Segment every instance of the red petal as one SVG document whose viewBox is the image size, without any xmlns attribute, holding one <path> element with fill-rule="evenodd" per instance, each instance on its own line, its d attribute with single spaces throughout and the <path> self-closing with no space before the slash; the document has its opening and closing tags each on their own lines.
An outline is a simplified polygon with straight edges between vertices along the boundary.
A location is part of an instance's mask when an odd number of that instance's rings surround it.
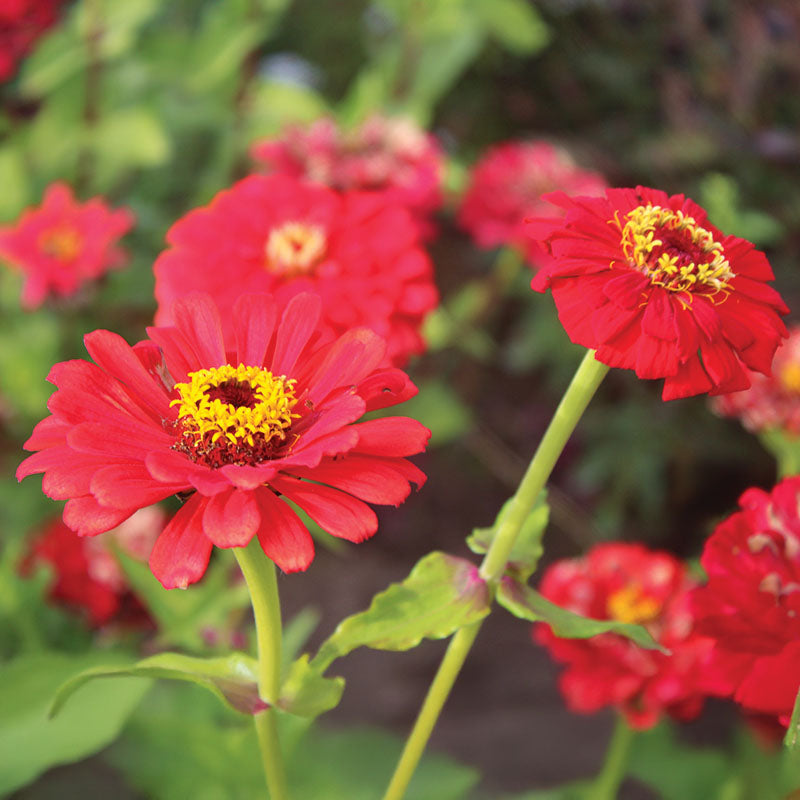
<svg viewBox="0 0 800 800">
<path fill-rule="evenodd" d="M 109 465 L 96 470 L 90 482 L 90 492 L 101 505 L 114 508 L 143 507 L 160 501 L 173 494 L 190 488 L 189 484 L 183 482 L 168 484 L 155 481 L 141 463 Z"/>
<path fill-rule="evenodd" d="M 651 294 L 642 318 L 642 330 L 651 337 L 674 342 L 678 337 L 678 331 L 675 306 L 668 292 L 657 287 Z"/>
<path fill-rule="evenodd" d="M 204 496 L 210 496 L 230 488 L 230 483 L 220 471 L 216 471 L 204 466 L 191 462 L 187 457 L 172 450 L 160 450 L 149 453 L 145 460 L 145 464 L 150 474 L 157 480 L 167 483 L 188 483 Z"/>
<path fill-rule="evenodd" d="M 385 417 L 357 424 L 352 427 L 358 432 L 359 440 L 355 449 L 360 453 L 379 456 L 402 457 L 413 455 L 424 451 L 431 434 L 430 430 L 416 420 L 405 417 Z"/>
<path fill-rule="evenodd" d="M 275 306 L 271 296 L 266 294 L 247 294 L 238 298 L 233 309 L 233 324 L 235 336 L 238 362 L 248 366 L 259 366 L 263 365 L 266 352 L 274 330 L 276 318 Z"/>
<path fill-rule="evenodd" d="M 172 315 L 179 330 L 193 346 L 204 367 L 216 367 L 227 363 L 221 323 L 218 309 L 209 296 L 201 293 L 192 293 L 174 302 L 172 310 Z"/>
<path fill-rule="evenodd" d="M 278 567 L 285 572 L 293 572 L 307 569 L 313 559 L 314 553 L 313 540 L 304 524 L 286 503 L 277 498 L 271 490 L 265 490 L 255 493 L 261 515 L 261 525 L 257 533 L 259 541 L 266 555 L 273 560 Z"/>
<path fill-rule="evenodd" d="M 756 660 L 751 671 L 736 691 L 735 699 L 746 707 L 773 714 L 791 714 L 800 681 L 800 642 L 789 642 L 779 654 L 772 656 L 762 656 Z"/>
<path fill-rule="evenodd" d="M 378 520 L 373 510 L 363 502 L 349 495 L 328 487 L 281 476 L 272 481 L 272 486 L 301 508 L 321 527 L 333 535 L 354 542 L 360 542 L 373 535 L 378 528 Z"/>
<path fill-rule="evenodd" d="M 135 507 L 124 509 L 113 509 L 100 506 L 93 496 L 85 496 L 68 500 L 64 508 L 63 519 L 66 525 L 82 536 L 93 536 L 107 531 L 115 527 L 133 514 L 139 507 Z"/>
<path fill-rule="evenodd" d="M 213 544 L 225 548 L 246 546 L 259 527 L 261 521 L 259 511 L 253 496 L 252 492 L 234 489 L 216 495 L 207 502 L 202 520 L 203 530 Z"/>
<path fill-rule="evenodd" d="M 301 294 L 295 296 L 287 305 L 278 328 L 274 351 L 270 369 L 276 375 L 290 375 L 300 354 L 315 331 L 321 311 L 321 302 L 319 296 L 312 294 Z"/>
<path fill-rule="evenodd" d="M 206 500 L 195 494 L 176 514 L 164 529 L 156 541 L 149 559 L 150 568 L 155 576 L 165 588 L 185 588 L 202 577 L 207 567 L 213 545 L 204 534 L 202 528 L 202 517 Z"/>
<path fill-rule="evenodd" d="M 378 373 L 374 373 L 359 384 L 358 393 L 365 399 L 367 412 L 397 404 L 409 399 L 418 393 L 418 389 L 403 371 L 397 369 L 390 369 Z"/>
</svg>

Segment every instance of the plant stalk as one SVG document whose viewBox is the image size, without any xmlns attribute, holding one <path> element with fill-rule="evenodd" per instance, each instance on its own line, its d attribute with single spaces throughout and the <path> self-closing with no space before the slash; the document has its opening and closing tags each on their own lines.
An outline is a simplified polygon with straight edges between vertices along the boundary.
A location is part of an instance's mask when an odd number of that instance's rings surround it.
<svg viewBox="0 0 800 800">
<path fill-rule="evenodd" d="M 256 537 L 244 548 L 234 548 L 234 552 L 248 587 L 254 612 L 258 654 L 258 684 L 260 697 L 269 704 L 269 708 L 255 714 L 254 718 L 270 800 L 288 800 L 289 796 L 285 770 L 277 731 L 275 706 L 279 697 L 281 682 L 281 652 L 282 636 L 281 617 L 275 565 L 264 553 Z"/>
<path fill-rule="evenodd" d="M 517 537 L 538 496 L 544 487 L 559 457 L 588 404 L 608 371 L 608 367 L 595 360 L 593 351 L 589 350 L 583 359 L 559 405 L 513 498 L 509 510 L 497 531 L 480 567 L 480 574 L 493 593 L 504 573 L 508 559 Z M 481 620 L 456 631 L 427 694 L 386 792 L 383 800 L 400 800 L 404 795 L 438 718 L 483 621 Z"/>
<path fill-rule="evenodd" d="M 603 767 L 588 791 L 585 800 L 612 800 L 616 798 L 619 787 L 626 774 L 626 769 L 635 732 L 626 722 L 622 716 L 618 716 L 611 740 L 608 747 Z"/>
</svg>

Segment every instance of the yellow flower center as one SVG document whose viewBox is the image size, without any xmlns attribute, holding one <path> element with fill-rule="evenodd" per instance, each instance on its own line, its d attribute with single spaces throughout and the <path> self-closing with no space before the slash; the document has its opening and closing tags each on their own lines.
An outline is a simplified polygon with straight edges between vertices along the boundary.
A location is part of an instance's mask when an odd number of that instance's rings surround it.
<svg viewBox="0 0 800 800">
<path fill-rule="evenodd" d="M 640 585 L 633 583 L 618 590 L 610 595 L 607 602 L 607 612 L 612 619 L 626 623 L 641 623 L 650 621 L 657 617 L 661 610 L 661 603 L 654 598 L 645 594 Z"/>
<path fill-rule="evenodd" d="M 324 230 L 319 226 L 298 222 L 287 222 L 271 231 L 265 246 L 266 265 L 269 270 L 284 277 L 290 278 L 308 274 L 323 258 L 327 244 Z"/>
<path fill-rule="evenodd" d="M 294 419 L 301 416 L 291 412 L 297 401 L 294 391 L 295 380 L 274 376 L 267 369 L 240 364 L 237 368 L 229 365 L 189 373 L 189 382 L 174 384 L 179 396 L 170 404 L 178 406 L 178 422 L 179 438 L 173 447 L 184 452 L 193 460 L 215 467 L 231 464 L 252 465 L 273 457 L 275 451 L 284 441 Z"/>
<path fill-rule="evenodd" d="M 44 253 L 60 261 L 67 262 L 74 260 L 81 250 L 82 240 L 80 235 L 75 229 L 68 226 L 59 226 L 45 231 L 40 234 L 38 241 L 39 246 Z"/>
<path fill-rule="evenodd" d="M 629 266 L 649 277 L 651 283 L 673 292 L 692 292 L 701 291 L 712 294 L 726 291 L 730 282 L 735 276 L 720 244 L 709 231 L 699 225 L 694 218 L 681 212 L 651 205 L 636 207 L 626 215 L 624 226 L 617 217 L 611 222 L 620 228 L 622 236 L 621 245 Z"/>
<path fill-rule="evenodd" d="M 785 390 L 791 393 L 800 394 L 800 364 L 791 362 L 784 365 L 779 371 L 779 379 L 780 383 Z"/>
</svg>

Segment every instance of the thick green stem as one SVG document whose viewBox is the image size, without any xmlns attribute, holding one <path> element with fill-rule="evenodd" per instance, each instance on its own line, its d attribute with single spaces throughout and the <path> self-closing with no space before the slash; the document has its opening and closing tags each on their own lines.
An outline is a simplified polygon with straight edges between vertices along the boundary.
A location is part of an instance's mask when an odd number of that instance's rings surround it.
<svg viewBox="0 0 800 800">
<path fill-rule="evenodd" d="M 498 529 L 481 565 L 480 573 L 493 592 L 503 575 L 508 558 L 518 535 L 538 496 L 544 487 L 565 445 L 609 368 L 595 360 L 593 351 L 588 351 L 559 405 L 515 494 L 502 524 Z M 479 621 L 461 629 L 454 635 L 428 692 L 383 800 L 399 800 L 403 797 L 437 720 L 482 623 Z"/>
<path fill-rule="evenodd" d="M 275 705 L 280 694 L 282 628 L 275 565 L 265 554 L 255 536 L 247 548 L 235 548 L 234 552 L 248 587 L 254 612 L 258 653 L 258 683 L 260 695 L 271 707 L 258 713 L 254 717 L 270 800 L 288 800 L 289 794 L 277 730 Z"/>
<path fill-rule="evenodd" d="M 612 800 L 616 798 L 619 787 L 626 774 L 626 769 L 635 732 L 620 715 L 617 720 L 613 734 L 607 750 L 605 762 L 600 772 L 586 794 L 586 800 Z"/>
</svg>

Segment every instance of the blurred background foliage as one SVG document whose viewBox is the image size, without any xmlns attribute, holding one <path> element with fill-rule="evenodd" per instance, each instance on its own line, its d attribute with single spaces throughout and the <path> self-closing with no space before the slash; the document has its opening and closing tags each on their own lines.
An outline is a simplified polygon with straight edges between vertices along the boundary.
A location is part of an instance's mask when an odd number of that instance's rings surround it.
<svg viewBox="0 0 800 800">
<path fill-rule="evenodd" d="M 24 582 L 14 578 L 27 534 L 55 511 L 34 480 L 18 486 L 12 476 L 31 426 L 43 416 L 50 387 L 44 380 L 52 362 L 83 356 L 82 335 L 97 327 L 113 329 L 134 342 L 154 313 L 152 263 L 164 245 L 164 233 L 176 219 L 249 171 L 251 142 L 327 113 L 352 126 L 376 110 L 410 115 L 437 135 L 446 152 L 448 197 L 431 250 L 444 303 L 427 325 L 431 350 L 409 368 L 422 390 L 408 410 L 434 429 L 427 488 L 394 518 L 372 545 L 408 565 L 430 548 L 457 549 L 472 526 L 487 523 L 514 487 L 582 353 L 565 338 L 549 297 L 531 294 L 527 270 L 507 276 L 500 292 L 490 277 L 495 253 L 478 251 L 454 223 L 452 212 L 471 165 L 494 142 L 541 137 L 566 146 L 582 166 L 602 172 L 612 185 L 644 184 L 690 195 L 707 208 L 713 223 L 766 249 L 786 301 L 794 309 L 800 299 L 800 97 L 800 8 L 791 0 L 538 0 L 343 0 L 328 5 L 310 0 L 79 0 L 63 3 L 60 21 L 40 40 L 15 77 L 0 87 L 0 222 L 14 221 L 55 180 L 67 180 L 82 200 L 99 193 L 134 210 L 138 224 L 125 241 L 132 262 L 75 298 L 50 304 L 49 312 L 24 313 L 19 306 L 20 276 L 5 270 L 0 279 L 0 377 L 2 552 L 0 556 L 0 658 L 38 658 L 43 647 L 81 654 L 89 634 L 43 600 L 44 576 Z M 576 552 L 598 538 L 636 538 L 694 557 L 715 519 L 730 511 L 747 485 L 771 486 L 776 466 L 756 438 L 710 413 L 703 397 L 662 404 L 659 387 L 623 371 L 610 375 L 557 468 L 553 482 L 548 558 Z M 160 744 L 143 732 L 153 717 L 137 711 L 130 738 L 112 751 L 112 759 L 148 797 L 161 778 L 144 768 L 136 737 L 154 747 L 175 743 L 169 721 L 202 712 L 202 704 L 181 709 L 183 687 L 168 701 L 158 702 Z M 207 764 L 200 737 L 181 753 L 168 797 L 187 796 L 193 758 Z M 471 772 L 431 767 L 437 797 L 454 796 L 475 780 Z M 90 736 L 94 722 L 77 714 L 72 736 L 85 736 L 87 755 L 109 740 Z M 61 749 L 51 761 L 33 754 L 26 780 L 63 758 Z M 15 720 L 1 714 L 0 747 Z M 230 728 L 230 749 L 242 734 Z M 32 676 L 29 692 L 42 693 Z M 218 724 L 208 715 L 197 726 Z"/>
</svg>

